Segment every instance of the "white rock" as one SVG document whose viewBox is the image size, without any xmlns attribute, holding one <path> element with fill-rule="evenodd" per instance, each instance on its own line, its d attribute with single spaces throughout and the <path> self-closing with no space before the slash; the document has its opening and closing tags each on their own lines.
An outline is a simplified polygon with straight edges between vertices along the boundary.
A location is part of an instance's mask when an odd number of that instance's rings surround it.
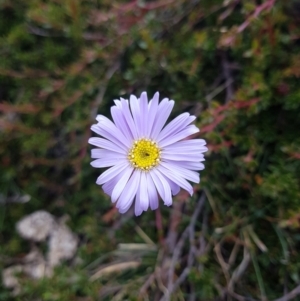
<svg viewBox="0 0 300 301">
<path fill-rule="evenodd" d="M 42 253 L 36 248 L 34 248 L 25 256 L 24 261 L 24 272 L 29 276 L 32 278 L 37 279 L 43 278 L 49 276 L 51 271 L 47 268 L 46 262 Z"/>
<path fill-rule="evenodd" d="M 71 259 L 75 255 L 77 248 L 78 241 L 77 236 L 73 234 L 69 228 L 63 224 L 58 224 L 52 231 L 49 239 L 48 248 L 48 252 L 47 261 L 50 267 L 56 266 L 64 259 Z"/>
<path fill-rule="evenodd" d="M 42 253 L 34 243 L 30 252 L 22 259 L 22 264 L 14 265 L 3 270 L 2 274 L 3 284 L 5 287 L 13 289 L 12 294 L 16 296 L 21 293 L 21 287 L 16 274 L 22 273 L 34 279 L 39 279 L 45 277 L 51 277 L 53 274 L 53 268 L 61 263 L 62 260 L 71 259 L 76 253 L 78 242 L 78 237 L 64 224 L 67 218 L 61 219 L 59 223 L 51 214 L 45 211 L 41 210 L 24 217 L 16 225 L 17 230 L 21 237 L 32 241 L 41 242 L 49 238 L 46 242 L 48 251 L 45 259 Z"/>
<path fill-rule="evenodd" d="M 4 269 L 2 273 L 3 285 L 7 288 L 13 289 L 13 290 L 12 294 L 16 296 L 17 295 L 19 294 L 21 289 L 20 284 L 18 280 L 17 275 L 22 272 L 23 272 L 23 266 L 21 265 L 16 265 L 14 266 L 9 267 L 5 269 Z"/>
<path fill-rule="evenodd" d="M 41 210 L 42 211 L 37 211 L 23 218 L 18 222 L 16 226 L 17 230 L 21 237 L 25 239 L 31 240 L 39 242 L 45 240 L 55 226 L 55 220 L 53 216 L 49 213 L 45 211 Z"/>
</svg>

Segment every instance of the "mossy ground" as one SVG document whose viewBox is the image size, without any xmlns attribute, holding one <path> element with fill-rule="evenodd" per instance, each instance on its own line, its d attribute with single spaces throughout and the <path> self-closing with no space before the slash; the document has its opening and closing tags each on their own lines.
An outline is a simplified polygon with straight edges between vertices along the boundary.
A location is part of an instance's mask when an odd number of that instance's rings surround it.
<svg viewBox="0 0 300 301">
<path fill-rule="evenodd" d="M 15 233 L 15 223 L 25 215 L 42 208 L 59 217 L 68 214 L 70 228 L 81 238 L 77 258 L 58 267 L 53 277 L 37 281 L 20 274 L 22 294 L 13 298 L 8 290 L 0 287 L 0 300 L 61 300 L 164 300 L 213 300 L 270 300 L 279 298 L 299 286 L 300 198 L 299 174 L 300 170 L 300 4 L 299 0 L 283 1 L 225 1 L 221 0 L 183 1 L 97 1 L 33 0 L 23 1 L 0 0 L 0 193 L 0 270 L 19 261 L 32 247 Z M 88 140 L 91 135 L 90 128 L 97 113 L 108 115 L 113 99 L 147 91 L 150 97 L 158 90 L 162 96 L 176 100 L 173 117 L 185 110 L 197 116 L 196 124 L 201 128 L 200 137 L 207 140 L 209 148 L 200 185 L 196 185 L 194 198 L 189 198 L 183 193 L 174 198 L 173 207 L 145 213 L 141 217 L 121 216 L 114 211 L 109 199 L 95 183 L 99 170 L 91 169 Z M 112 266 L 113 273 L 106 273 L 93 281 L 89 278 L 107 265 Z M 8 201 L 11 197 L 29 195 L 32 199 L 25 204 Z M 139 262 L 125 270 L 116 265 L 125 262 Z M 138 243 L 138 250 L 132 251 L 131 243 Z M 176 288 L 175 282 L 182 276 L 182 280 Z"/>
</svg>

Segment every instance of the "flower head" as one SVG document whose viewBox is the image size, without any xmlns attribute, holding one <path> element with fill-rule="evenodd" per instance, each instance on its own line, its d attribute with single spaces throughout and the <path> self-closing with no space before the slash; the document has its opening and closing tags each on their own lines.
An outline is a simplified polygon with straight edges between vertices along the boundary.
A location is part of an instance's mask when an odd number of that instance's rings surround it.
<svg viewBox="0 0 300 301">
<path fill-rule="evenodd" d="M 201 139 L 184 140 L 200 130 L 194 125 L 190 124 L 196 119 L 187 112 L 180 115 L 165 126 L 167 120 L 174 105 L 174 101 L 166 98 L 159 103 L 159 93 L 156 93 L 148 104 L 147 94 L 143 92 L 139 99 L 132 94 L 129 101 L 125 99 L 115 100 L 115 105 L 111 109 L 112 121 L 102 115 L 98 115 L 96 119 L 99 122 L 91 127 L 93 131 L 104 138 L 98 138 L 94 137 L 89 139 L 89 143 L 98 148 L 92 149 L 92 158 L 97 159 L 91 162 L 92 166 L 98 168 L 110 167 L 99 176 L 96 183 L 103 186 L 104 192 L 109 195 L 121 213 L 125 213 L 132 205 L 135 199 L 135 214 L 139 215 L 150 207 L 153 211 L 158 208 L 158 194 L 167 206 L 172 205 L 172 195 L 176 195 L 180 191 L 180 187 L 186 190 L 192 195 L 194 190 L 188 181 L 199 183 L 200 179 L 198 170 L 203 170 L 204 153 L 207 149 L 205 140 Z"/>
</svg>

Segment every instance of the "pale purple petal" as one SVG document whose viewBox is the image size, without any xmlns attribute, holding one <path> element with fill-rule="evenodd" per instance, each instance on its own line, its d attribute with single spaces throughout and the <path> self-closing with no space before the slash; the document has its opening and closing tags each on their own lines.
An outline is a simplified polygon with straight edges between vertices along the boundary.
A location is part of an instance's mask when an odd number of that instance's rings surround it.
<svg viewBox="0 0 300 301">
<path fill-rule="evenodd" d="M 123 154 L 127 154 L 128 153 L 123 151 L 125 150 L 119 148 L 117 145 L 112 142 L 102 138 L 92 137 L 93 138 L 89 138 L 88 143 L 95 146 L 105 149 L 113 151 L 119 153 Z"/>
<path fill-rule="evenodd" d="M 158 207 L 158 196 L 157 191 L 153 182 L 152 178 L 149 173 L 146 173 L 146 177 L 147 183 L 148 192 L 150 207 L 152 210 L 156 210 Z"/>
<path fill-rule="evenodd" d="M 200 179 L 199 178 L 199 173 L 182 167 L 176 164 L 169 162 L 161 162 L 161 166 L 165 167 L 167 169 L 171 172 L 173 172 L 179 174 L 184 178 L 190 181 L 197 183 L 199 183 Z"/>
<path fill-rule="evenodd" d="M 175 161 L 166 160 L 166 162 L 176 163 L 176 165 L 192 170 L 203 170 L 204 168 L 204 164 L 199 162 L 185 161 L 179 161 L 173 162 Z M 204 160 L 203 158 L 202 161 Z"/>
<path fill-rule="evenodd" d="M 115 106 L 120 109 L 122 108 L 122 105 L 120 100 L 114 100 Z M 122 99 L 122 98 L 121 97 L 121 99 Z"/>
<path fill-rule="evenodd" d="M 185 138 L 189 136 L 198 132 L 199 132 L 199 129 L 194 125 L 189 125 L 182 131 L 181 131 L 178 133 L 169 137 L 167 137 L 160 142 L 159 145 L 161 147 L 165 147 L 169 145 Z"/>
<path fill-rule="evenodd" d="M 140 182 L 140 188 L 139 186 L 140 194 L 140 202 L 141 206 L 144 211 L 147 211 L 149 207 L 149 200 L 148 193 L 147 182 L 145 172 L 142 172 Z"/>
<path fill-rule="evenodd" d="M 142 129 L 141 119 L 142 117 L 140 111 L 140 107 L 139 100 L 135 97 L 137 96 L 131 95 L 130 98 L 130 106 L 133 118 L 135 125 L 135 127 L 137 131 L 138 137 L 141 138 L 142 136 L 142 132 L 141 127 Z"/>
<path fill-rule="evenodd" d="M 203 152 L 207 151 L 207 147 L 203 145 L 205 142 L 205 140 L 203 144 L 203 139 L 197 139 L 193 140 L 187 140 L 174 143 L 163 148 L 161 157 L 164 161 L 168 160 L 181 161 L 203 161 L 204 157 Z M 191 142 L 194 141 L 196 142 Z"/>
<path fill-rule="evenodd" d="M 115 160 L 124 159 L 126 159 L 126 155 L 125 154 L 121 154 L 110 150 L 104 149 L 98 149 L 96 148 L 91 150 L 91 158 L 95 159 L 108 158 L 115 158 Z"/>
<path fill-rule="evenodd" d="M 130 165 L 129 163 L 125 161 L 110 168 L 103 173 L 99 176 L 96 182 L 99 185 L 103 184 L 106 182 L 110 180 L 123 171 L 124 169 L 129 167 Z"/>
<path fill-rule="evenodd" d="M 195 116 L 190 116 L 190 114 L 188 113 L 183 113 L 177 117 L 172 121 L 162 130 L 158 136 L 157 141 L 158 142 L 162 141 L 164 138 L 169 137 L 185 129 L 189 124 L 193 122 L 196 118 Z"/>
<path fill-rule="evenodd" d="M 138 216 L 144 211 L 147 211 L 149 206 L 149 201 L 147 185 L 146 176 L 144 172 L 141 173 L 140 184 L 136 193 L 135 208 L 135 215 Z"/>
<path fill-rule="evenodd" d="M 115 186 L 121 177 L 122 175 L 122 173 L 119 174 L 115 177 L 108 181 L 104 184 L 103 184 L 102 188 L 104 192 L 110 196 L 111 196 L 113 190 Z"/>
<path fill-rule="evenodd" d="M 174 105 L 174 101 L 172 100 L 169 101 L 167 98 L 164 98 L 160 103 L 158 107 L 156 116 L 155 117 L 155 123 L 154 121 L 153 127 L 151 131 L 150 138 L 156 140 L 161 130 L 165 124 L 171 112 Z"/>
<path fill-rule="evenodd" d="M 202 149 L 190 147 L 182 148 L 171 147 L 167 146 L 168 147 L 164 147 L 162 151 L 165 154 L 172 154 L 177 153 L 175 154 L 190 155 L 199 155 L 199 154 L 203 156 L 203 152 L 207 150 L 202 150 L 203 147 L 200 148 Z"/>
<path fill-rule="evenodd" d="M 117 128 L 119 128 L 122 132 L 128 141 L 133 141 L 134 139 L 134 138 L 126 120 L 125 119 L 122 110 L 117 106 L 112 106 L 111 109 L 111 114 L 115 124 L 116 124 Z M 121 103 L 120 104 L 121 106 Z"/>
<path fill-rule="evenodd" d="M 138 133 L 133 119 L 132 115 L 130 111 L 128 100 L 122 99 L 121 97 L 121 105 L 122 107 L 120 108 L 122 112 L 124 119 L 127 123 L 133 137 L 136 139 L 138 138 Z"/>
<path fill-rule="evenodd" d="M 132 199 L 129 205 L 130 206 L 119 208 L 118 211 L 119 209 L 119 213 L 123 214 L 127 212 L 130 208 L 132 206 L 133 200 L 134 199 Z"/>
<path fill-rule="evenodd" d="M 170 186 L 162 173 L 161 174 L 158 168 L 151 170 L 150 174 L 157 189 L 160 195 L 163 200 L 165 205 L 170 206 L 172 203 L 172 199 L 171 190 Z"/>
<path fill-rule="evenodd" d="M 176 142 L 165 147 L 164 146 L 164 150 L 168 151 L 172 151 L 178 153 L 178 152 L 182 153 L 184 152 L 188 153 L 193 152 L 197 152 L 195 153 L 202 152 L 200 153 L 207 151 L 206 143 L 205 140 L 201 139 L 191 139 L 189 140 L 185 140 L 177 142 Z"/>
<path fill-rule="evenodd" d="M 157 168 L 164 176 L 168 178 L 175 183 L 181 187 L 186 190 L 191 194 L 189 195 L 193 195 L 193 189 L 192 187 L 181 175 L 174 171 L 171 171 L 160 165 Z"/>
<path fill-rule="evenodd" d="M 203 159 L 203 155 L 201 153 L 195 154 L 179 154 L 171 152 L 172 153 L 168 153 L 164 151 L 162 151 L 161 158 L 164 161 L 168 160 L 179 161 L 200 161 Z"/>
<path fill-rule="evenodd" d="M 140 187 L 138 187 L 138 188 L 135 200 L 135 206 L 134 210 L 136 211 L 134 211 L 136 216 L 138 216 L 142 214 L 143 210 L 141 205 L 140 194 Z"/>
<path fill-rule="evenodd" d="M 120 129 L 110 120 L 104 116 L 103 115 L 99 115 L 95 118 L 98 122 L 98 126 L 114 137 L 124 145 L 127 147 L 131 146 L 129 141 L 124 135 Z M 114 140 L 109 139 L 109 140 L 113 141 Z"/>
<path fill-rule="evenodd" d="M 197 149 L 201 147 L 206 145 L 206 141 L 203 139 L 189 139 L 191 140 L 186 140 L 180 141 L 168 146 L 167 148 L 171 148 L 173 147 L 177 149 L 185 148 L 190 147 L 193 149 Z"/>
<path fill-rule="evenodd" d="M 120 213 L 125 213 L 131 206 L 138 189 L 140 182 L 141 171 L 139 170 L 135 170 L 126 185 L 119 198 L 116 206 L 119 210 Z"/>
<path fill-rule="evenodd" d="M 148 117 L 148 102 L 147 93 L 145 92 L 144 91 L 141 95 L 139 100 L 140 104 L 140 120 L 141 126 L 140 130 L 142 138 L 143 137 L 145 137 L 147 133 Z"/>
<path fill-rule="evenodd" d="M 134 169 L 133 167 L 129 166 L 123 172 L 121 177 L 115 186 L 113 190 L 111 195 L 111 199 L 113 203 L 117 201 L 128 181 Z"/>
<path fill-rule="evenodd" d="M 111 133 L 107 131 L 102 127 L 101 127 L 99 123 L 95 125 L 92 125 L 90 129 L 99 135 L 107 139 L 112 142 L 119 148 L 120 148 L 125 151 L 127 150 L 127 147 L 116 137 Z"/>
<path fill-rule="evenodd" d="M 100 158 L 102 159 L 97 159 L 91 162 L 90 164 L 95 168 L 103 168 L 112 166 L 116 164 L 116 158 Z M 125 159 L 121 160 L 120 159 L 117 161 L 122 162 L 129 162 Z"/>
<path fill-rule="evenodd" d="M 147 137 L 150 137 L 150 134 L 152 130 L 153 125 L 155 121 L 155 118 L 157 114 L 159 97 L 159 93 L 157 92 L 156 92 L 153 97 L 150 101 L 148 107 L 149 114 L 148 115 L 147 134 L 146 132 Z"/>
<path fill-rule="evenodd" d="M 180 190 L 180 186 L 175 183 L 168 178 L 166 176 L 165 178 L 169 184 L 172 192 L 173 197 L 174 196 L 178 194 Z"/>
<path fill-rule="evenodd" d="M 151 177 L 154 184 L 158 192 L 158 193 L 163 200 L 165 197 L 165 193 L 164 188 L 162 184 L 159 180 L 159 179 L 154 172 L 154 170 L 153 170 L 149 172 L 150 177 Z"/>
</svg>

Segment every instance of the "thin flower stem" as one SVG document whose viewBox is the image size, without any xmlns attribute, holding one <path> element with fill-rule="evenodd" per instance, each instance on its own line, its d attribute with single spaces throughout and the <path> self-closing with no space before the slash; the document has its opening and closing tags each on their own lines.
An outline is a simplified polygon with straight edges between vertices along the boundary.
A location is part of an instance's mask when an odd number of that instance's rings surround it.
<svg viewBox="0 0 300 301">
<path fill-rule="evenodd" d="M 158 235 L 158 239 L 161 245 L 164 245 L 163 229 L 162 222 L 162 218 L 160 209 L 158 206 L 158 208 L 155 212 L 155 218 L 156 216 L 155 222 L 156 220 L 156 226 Z"/>
</svg>

